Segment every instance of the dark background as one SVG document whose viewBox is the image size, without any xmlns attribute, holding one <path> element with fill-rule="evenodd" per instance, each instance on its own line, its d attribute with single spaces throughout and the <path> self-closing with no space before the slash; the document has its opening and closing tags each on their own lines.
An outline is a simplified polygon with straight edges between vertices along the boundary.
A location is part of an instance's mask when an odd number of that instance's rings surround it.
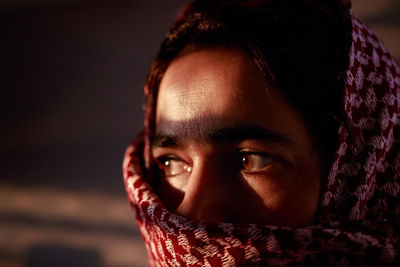
<svg viewBox="0 0 400 267">
<path fill-rule="evenodd" d="M 108 0 L 0 0 L 0 105 L 1 113 L 0 138 L 0 266 L 146 266 L 146 254 L 127 202 L 122 182 L 121 165 L 124 149 L 142 126 L 143 85 L 148 68 L 166 31 L 187 2 L 183 0 Z M 400 59 L 400 0 L 360 0 L 354 1 L 354 10 L 378 35 L 396 57 Z"/>
</svg>

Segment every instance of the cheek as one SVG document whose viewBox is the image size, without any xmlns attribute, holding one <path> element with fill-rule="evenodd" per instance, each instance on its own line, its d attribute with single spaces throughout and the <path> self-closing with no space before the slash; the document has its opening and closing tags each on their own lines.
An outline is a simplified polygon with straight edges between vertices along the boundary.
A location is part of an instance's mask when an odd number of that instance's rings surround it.
<svg viewBox="0 0 400 267">
<path fill-rule="evenodd" d="M 182 201 L 184 196 L 184 194 L 182 191 L 175 188 L 169 184 L 164 182 L 160 182 L 162 183 L 156 188 L 156 192 L 160 199 L 167 209 L 172 210 L 170 211 L 175 211 L 176 209 Z"/>
<path fill-rule="evenodd" d="M 293 193 L 293 187 L 292 182 L 290 178 L 292 175 L 291 171 L 286 170 L 285 172 L 278 175 L 273 176 L 265 174 L 258 174 L 250 176 L 246 176 L 246 181 L 248 184 L 261 199 L 265 206 L 270 210 L 284 210 L 287 202 L 288 197 Z"/>
<path fill-rule="evenodd" d="M 279 176 L 274 177 L 260 176 L 247 179 L 248 184 L 261 199 L 268 210 L 268 213 L 274 217 L 274 223 L 279 224 L 289 224 L 297 226 L 306 225 L 312 222 L 314 218 L 318 204 L 320 191 L 319 190 L 319 179 L 314 175 L 305 173 L 292 167 L 291 167 Z"/>
</svg>

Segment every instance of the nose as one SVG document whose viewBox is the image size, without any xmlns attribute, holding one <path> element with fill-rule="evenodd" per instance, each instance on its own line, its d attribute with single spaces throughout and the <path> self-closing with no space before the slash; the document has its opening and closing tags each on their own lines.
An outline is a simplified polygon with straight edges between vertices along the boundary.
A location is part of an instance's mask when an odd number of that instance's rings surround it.
<svg viewBox="0 0 400 267">
<path fill-rule="evenodd" d="M 229 185 L 226 184 L 224 175 L 218 166 L 210 160 L 204 161 L 195 162 L 187 185 L 184 197 L 182 201 L 175 212 L 192 220 L 207 222 L 213 222 L 217 223 L 226 221 L 229 208 L 229 204 L 234 205 L 233 203 L 229 203 Z"/>
</svg>

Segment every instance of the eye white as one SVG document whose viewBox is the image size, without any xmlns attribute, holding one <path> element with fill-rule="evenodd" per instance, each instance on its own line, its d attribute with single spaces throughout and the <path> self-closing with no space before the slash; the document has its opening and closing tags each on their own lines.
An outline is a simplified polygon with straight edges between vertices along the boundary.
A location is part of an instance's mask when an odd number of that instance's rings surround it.
<svg viewBox="0 0 400 267">
<path fill-rule="evenodd" d="M 172 158 L 161 160 L 160 161 L 160 168 L 164 175 L 164 176 L 168 177 L 175 176 L 186 173 L 190 173 L 191 172 L 191 168 L 188 164 L 183 161 L 179 159 Z"/>
<path fill-rule="evenodd" d="M 242 166 L 244 170 L 249 171 L 258 171 L 263 169 L 270 165 L 273 161 L 272 157 L 267 154 L 266 155 L 258 154 L 248 154 L 242 156 Z"/>
</svg>

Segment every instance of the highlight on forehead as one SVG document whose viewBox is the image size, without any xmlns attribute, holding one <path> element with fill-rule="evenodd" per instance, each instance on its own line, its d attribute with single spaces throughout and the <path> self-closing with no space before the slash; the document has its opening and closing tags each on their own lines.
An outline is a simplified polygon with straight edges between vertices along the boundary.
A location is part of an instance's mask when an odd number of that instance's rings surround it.
<svg viewBox="0 0 400 267">
<path fill-rule="evenodd" d="M 248 53 L 239 47 L 231 46 L 189 46 L 182 51 L 169 65 L 160 83 L 160 87 L 169 87 L 172 85 L 182 83 L 182 77 L 176 74 L 185 73 L 184 79 L 188 78 L 189 81 L 193 81 L 193 77 L 197 77 L 199 75 L 204 75 L 207 77 L 207 71 L 213 78 L 215 73 L 219 74 L 219 79 L 226 76 L 227 78 L 226 82 L 228 84 L 235 80 L 240 81 L 247 85 L 248 79 L 241 81 L 240 77 L 247 77 L 251 76 L 261 80 L 266 88 L 267 86 L 266 80 L 264 78 L 264 72 L 259 67 L 257 63 L 252 60 Z"/>
<path fill-rule="evenodd" d="M 231 127 L 227 126 L 220 127 L 215 125 L 210 127 L 211 124 L 206 122 L 212 118 L 197 118 L 183 121 L 164 121 L 160 123 L 165 125 L 164 129 L 157 130 L 152 140 L 152 146 L 156 147 L 179 146 L 186 140 L 191 139 L 206 142 L 239 142 L 245 140 L 252 139 L 285 144 L 293 144 L 293 141 L 289 139 L 286 135 L 262 127 L 257 125 L 242 125 Z"/>
</svg>

